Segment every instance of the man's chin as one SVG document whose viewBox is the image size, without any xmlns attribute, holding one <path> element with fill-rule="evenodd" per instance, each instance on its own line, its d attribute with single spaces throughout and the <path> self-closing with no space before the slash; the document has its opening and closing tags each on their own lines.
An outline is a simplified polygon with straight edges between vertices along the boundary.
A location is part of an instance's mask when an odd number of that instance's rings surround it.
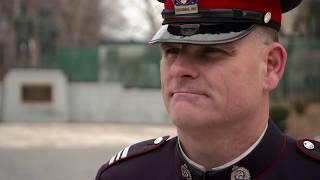
<svg viewBox="0 0 320 180">
<path fill-rule="evenodd" d="M 226 123 L 223 121 L 225 121 L 223 117 L 218 117 L 213 114 L 206 114 L 203 112 L 197 111 L 186 110 L 182 111 L 177 111 L 169 113 L 169 115 L 172 121 L 178 128 L 183 129 L 205 129 L 209 127 L 214 127 L 221 124 Z"/>
<path fill-rule="evenodd" d="M 169 111 L 169 113 L 172 119 L 183 120 L 192 119 L 192 120 L 202 115 L 201 110 L 201 109 L 192 104 L 186 103 L 175 103 Z"/>
<path fill-rule="evenodd" d="M 200 116 L 195 116 L 197 115 L 190 113 L 187 112 L 183 113 L 179 113 L 171 114 L 170 116 L 173 122 L 177 127 L 182 129 L 189 128 L 194 128 L 199 127 L 206 126 L 210 123 L 208 119 L 199 115 Z"/>
<path fill-rule="evenodd" d="M 193 116 L 193 114 L 198 115 L 196 114 L 201 114 L 201 110 L 202 112 L 204 108 L 205 108 L 203 103 L 198 103 L 190 101 L 171 101 L 169 107 L 169 111 L 170 111 L 178 116 L 185 116 L 185 115 L 189 116 Z"/>
</svg>

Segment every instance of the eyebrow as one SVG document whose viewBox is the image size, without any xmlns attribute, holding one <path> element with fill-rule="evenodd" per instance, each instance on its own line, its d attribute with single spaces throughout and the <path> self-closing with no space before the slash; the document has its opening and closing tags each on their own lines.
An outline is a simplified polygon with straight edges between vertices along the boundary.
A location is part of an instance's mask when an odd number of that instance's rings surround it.
<svg viewBox="0 0 320 180">
<path fill-rule="evenodd" d="M 165 48 L 176 47 L 181 47 L 182 45 L 183 44 L 175 43 L 161 43 L 160 47 L 163 49 Z"/>
<path fill-rule="evenodd" d="M 222 48 L 226 49 L 235 50 L 235 45 L 232 43 L 223 43 L 225 44 L 220 44 L 206 45 L 207 46 L 211 47 Z"/>
<path fill-rule="evenodd" d="M 212 48 L 221 49 L 225 51 L 227 51 L 230 56 L 234 56 L 236 53 L 237 52 L 236 49 L 235 45 L 232 43 L 228 43 L 224 44 L 220 44 L 208 45 L 203 45 L 204 48 Z"/>
<path fill-rule="evenodd" d="M 221 49 L 225 51 L 227 51 L 230 56 L 234 56 L 236 53 L 236 48 L 234 44 L 232 43 L 226 43 L 224 44 L 211 44 L 213 45 L 207 44 L 199 45 L 197 46 L 202 46 L 200 47 L 204 48 Z M 188 44 L 172 43 L 161 43 L 160 47 L 163 49 L 168 48 L 174 48 L 184 46 Z"/>
</svg>

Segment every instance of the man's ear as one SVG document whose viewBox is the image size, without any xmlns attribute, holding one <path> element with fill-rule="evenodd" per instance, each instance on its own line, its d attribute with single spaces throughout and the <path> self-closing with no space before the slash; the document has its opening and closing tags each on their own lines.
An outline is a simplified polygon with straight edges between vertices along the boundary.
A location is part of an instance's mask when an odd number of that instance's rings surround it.
<svg viewBox="0 0 320 180">
<path fill-rule="evenodd" d="M 267 91 L 270 91 L 276 88 L 284 72 L 287 58 L 287 54 L 286 51 L 283 46 L 279 43 L 275 42 L 267 46 L 264 52 L 267 67 L 267 71 L 265 75 L 264 89 Z"/>
</svg>

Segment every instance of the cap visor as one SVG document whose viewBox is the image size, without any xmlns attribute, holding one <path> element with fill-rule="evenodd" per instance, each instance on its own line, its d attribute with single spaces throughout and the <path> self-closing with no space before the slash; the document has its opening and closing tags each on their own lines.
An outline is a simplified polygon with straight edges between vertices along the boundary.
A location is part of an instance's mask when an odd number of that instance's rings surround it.
<svg viewBox="0 0 320 180">
<path fill-rule="evenodd" d="M 232 42 L 240 39 L 244 37 L 250 33 L 254 26 L 254 24 L 243 30 L 236 32 L 229 32 L 210 34 L 211 33 L 203 34 L 198 34 L 187 36 L 174 35 L 168 31 L 168 25 L 163 25 L 159 30 L 153 37 L 149 42 L 149 44 L 166 43 L 164 42 L 180 43 L 197 44 L 201 45 L 214 44 L 220 44 Z"/>
</svg>

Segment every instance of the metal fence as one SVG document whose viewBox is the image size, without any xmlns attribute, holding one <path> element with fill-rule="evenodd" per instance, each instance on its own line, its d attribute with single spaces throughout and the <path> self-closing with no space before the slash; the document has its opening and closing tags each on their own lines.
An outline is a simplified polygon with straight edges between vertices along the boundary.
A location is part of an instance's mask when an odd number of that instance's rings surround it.
<svg viewBox="0 0 320 180">
<path fill-rule="evenodd" d="M 110 44 L 108 45 L 104 45 L 100 47 L 100 81 L 107 82 L 118 82 L 122 83 L 124 87 L 129 88 L 160 88 L 160 75 L 159 68 L 161 55 L 159 49 L 156 47 L 150 47 L 145 44 Z"/>
<path fill-rule="evenodd" d="M 124 87 L 129 88 L 137 87 L 138 88 L 160 88 L 160 78 L 159 67 L 161 55 L 158 47 L 149 47 L 142 43 L 111 43 L 109 44 L 103 44 L 98 47 L 72 48 L 58 48 L 56 55 L 44 54 L 41 60 L 41 67 L 46 68 L 61 68 L 66 74 L 70 81 L 113 82 L 117 82 L 122 83 Z M 275 100 L 293 100 L 302 98 L 309 101 L 320 101 L 320 40 L 293 39 L 295 40 L 288 40 L 284 43 L 288 53 L 288 57 L 286 69 L 283 77 L 277 89 L 273 92 L 272 97 Z"/>
<path fill-rule="evenodd" d="M 54 68 L 58 68 L 62 70 L 66 75 L 70 81 L 77 81 L 94 82 L 98 81 L 98 75 L 99 69 L 98 60 L 98 47 L 59 47 L 53 54 L 52 52 L 44 53 L 41 57 L 40 68 L 50 69 Z"/>
</svg>

